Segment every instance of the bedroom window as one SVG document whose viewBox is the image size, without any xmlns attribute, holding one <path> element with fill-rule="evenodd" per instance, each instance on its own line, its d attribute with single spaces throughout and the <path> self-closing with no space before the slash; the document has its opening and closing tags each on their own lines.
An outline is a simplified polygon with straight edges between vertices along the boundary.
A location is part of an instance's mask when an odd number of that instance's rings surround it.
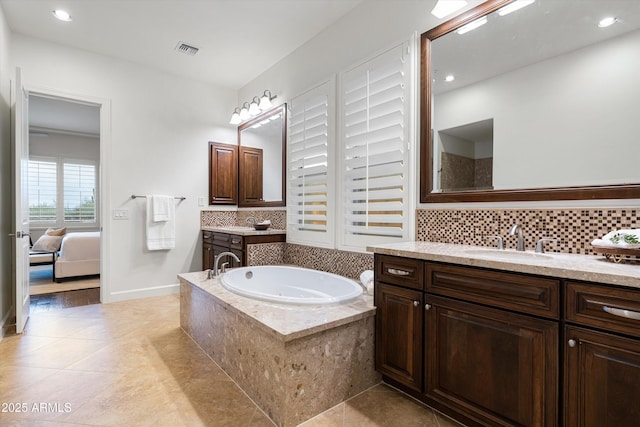
<svg viewBox="0 0 640 427">
<path fill-rule="evenodd" d="M 95 163 L 88 161 L 80 161 L 61 158 L 32 158 L 29 162 L 29 210 L 30 222 L 34 225 L 49 226 L 53 225 L 64 226 L 95 225 L 97 221 L 96 192 L 96 184 L 97 168 Z"/>
</svg>

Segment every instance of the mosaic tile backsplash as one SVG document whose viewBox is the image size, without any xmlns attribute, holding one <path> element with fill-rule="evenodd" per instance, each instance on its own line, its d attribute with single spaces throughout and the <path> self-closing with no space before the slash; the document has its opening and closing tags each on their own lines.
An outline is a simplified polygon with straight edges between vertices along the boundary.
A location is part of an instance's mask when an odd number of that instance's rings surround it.
<svg viewBox="0 0 640 427">
<path fill-rule="evenodd" d="M 483 246 L 495 246 L 495 239 L 489 236 L 498 235 L 504 237 L 507 248 L 515 248 L 516 236 L 508 236 L 511 226 L 518 223 L 524 231 L 526 250 L 533 250 L 536 243 L 541 237 L 558 238 L 558 243 L 548 242 L 544 248 L 549 252 L 556 252 L 582 254 L 594 254 L 589 242 L 615 229 L 632 228 L 640 228 L 639 208 L 587 208 L 563 209 L 418 209 L 416 213 L 416 241 L 425 241 Z"/>
<path fill-rule="evenodd" d="M 542 237 L 557 238 L 557 242 L 546 242 L 545 251 L 581 254 L 594 254 L 589 242 L 615 229 L 640 228 L 640 207 L 634 208 L 587 208 L 565 209 L 417 209 L 416 214 L 416 240 L 493 247 L 497 241 L 490 236 L 498 235 L 503 237 L 507 248 L 515 248 L 516 236 L 509 236 L 509 230 L 516 222 L 523 228 L 526 250 L 533 250 L 537 241 Z M 286 243 L 252 245 L 249 249 L 250 265 L 281 264 L 292 264 L 329 272 L 357 279 L 362 271 L 373 268 L 373 255 Z M 202 211 L 201 226 L 225 226 L 246 225 L 246 218 L 271 219 L 273 228 L 286 229 L 286 210 L 244 210 L 240 211 Z"/>
</svg>

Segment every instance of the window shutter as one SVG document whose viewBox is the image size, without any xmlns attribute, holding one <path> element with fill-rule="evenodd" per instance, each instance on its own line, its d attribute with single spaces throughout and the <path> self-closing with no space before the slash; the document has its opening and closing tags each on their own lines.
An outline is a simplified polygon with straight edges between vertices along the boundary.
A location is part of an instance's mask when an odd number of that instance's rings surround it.
<svg viewBox="0 0 640 427">
<path fill-rule="evenodd" d="M 29 221 L 35 223 L 47 223 L 54 224 L 56 221 L 57 197 L 57 166 L 56 161 L 33 160 L 29 160 L 28 167 L 29 208 Z"/>
<path fill-rule="evenodd" d="M 331 141 L 333 133 L 329 118 L 330 114 L 330 98 L 334 85 L 332 80 L 293 99 L 290 103 L 287 153 L 288 165 L 288 177 L 287 216 L 288 222 L 287 233 L 288 241 L 298 243 L 311 243 L 323 246 L 333 246 L 333 227 L 332 222 L 333 198 L 332 160 L 333 152 Z"/>
<path fill-rule="evenodd" d="M 95 201 L 96 167 L 92 164 L 64 163 L 63 169 L 64 179 L 64 222 L 84 223 L 96 221 L 96 205 Z"/>
<path fill-rule="evenodd" d="M 408 238 L 409 196 L 408 127 L 409 109 L 408 96 L 409 70 L 404 57 L 406 44 L 386 52 L 373 59 L 342 74 L 341 125 L 341 181 L 343 198 L 342 215 L 342 246 L 362 249 L 365 245 L 405 240 Z"/>
</svg>

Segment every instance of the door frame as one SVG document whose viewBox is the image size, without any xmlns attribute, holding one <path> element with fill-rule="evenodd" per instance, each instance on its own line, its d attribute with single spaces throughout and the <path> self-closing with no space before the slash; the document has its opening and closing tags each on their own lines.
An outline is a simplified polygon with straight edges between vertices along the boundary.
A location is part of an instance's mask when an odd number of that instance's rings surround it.
<svg viewBox="0 0 640 427">
<path fill-rule="evenodd" d="M 90 95 L 68 92 L 41 86 L 31 85 L 27 82 L 22 83 L 29 95 L 43 96 L 64 101 L 89 104 L 99 107 L 100 121 L 99 140 L 100 148 L 98 193 L 99 197 L 100 229 L 100 302 L 105 303 L 110 302 L 109 250 L 110 222 L 110 176 L 109 163 L 111 148 L 111 100 Z"/>
</svg>

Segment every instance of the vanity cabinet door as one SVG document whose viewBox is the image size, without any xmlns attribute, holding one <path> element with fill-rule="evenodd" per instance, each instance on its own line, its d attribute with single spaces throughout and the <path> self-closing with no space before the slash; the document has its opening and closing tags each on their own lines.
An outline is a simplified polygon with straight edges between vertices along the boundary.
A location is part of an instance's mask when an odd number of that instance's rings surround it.
<svg viewBox="0 0 640 427">
<path fill-rule="evenodd" d="M 238 198 L 238 146 L 214 142 L 209 142 L 209 204 L 213 205 L 222 204 L 237 204 Z"/>
<path fill-rule="evenodd" d="M 565 426 L 598 427 L 611 426 L 619 427 L 640 425 L 640 406 L 637 401 L 640 394 L 640 341 L 572 326 L 567 326 L 565 336 L 564 362 L 565 382 L 564 404 L 565 408 Z"/>
<path fill-rule="evenodd" d="M 213 247 L 214 246 L 209 243 L 203 243 L 203 251 L 202 258 L 203 270 L 213 269 L 215 255 L 214 254 Z"/>
<path fill-rule="evenodd" d="M 422 351 L 423 329 L 423 296 L 422 292 L 381 283 L 376 283 L 375 287 L 376 323 L 376 369 L 385 376 L 390 378 L 416 391 L 422 391 Z"/>
<path fill-rule="evenodd" d="M 425 394 L 437 407 L 442 406 L 483 425 L 506 426 L 555 426 L 558 421 L 558 323 L 551 321 L 436 296 L 426 295 Z"/>
</svg>

